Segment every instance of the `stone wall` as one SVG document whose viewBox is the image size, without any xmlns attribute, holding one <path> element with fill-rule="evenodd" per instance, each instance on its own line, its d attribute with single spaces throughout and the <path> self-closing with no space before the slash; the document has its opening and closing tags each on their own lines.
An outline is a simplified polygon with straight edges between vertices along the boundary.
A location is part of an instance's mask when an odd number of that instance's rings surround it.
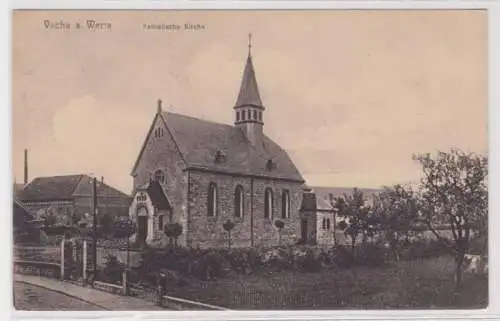
<svg viewBox="0 0 500 321">
<path fill-rule="evenodd" d="M 157 116 L 154 121 L 154 127 L 150 134 L 147 138 L 145 147 L 137 166 L 133 182 L 134 186 L 134 190 L 139 186 L 143 185 L 149 181 L 157 170 L 163 171 L 166 180 L 163 186 L 165 194 L 173 209 L 173 222 L 179 222 L 183 227 L 183 232 L 181 236 L 178 240 L 178 245 L 186 245 L 185 237 L 188 232 L 188 228 L 186 219 L 187 199 L 187 175 L 183 171 L 185 164 L 170 133 L 166 127 L 161 117 Z M 159 127 L 164 128 L 163 137 L 154 137 L 154 129 Z"/>
<path fill-rule="evenodd" d="M 301 214 L 301 220 L 307 222 L 306 232 L 307 236 L 307 243 L 312 243 L 310 242 L 316 241 L 317 237 L 318 223 L 317 216 L 315 211 L 302 211 Z M 299 235 L 298 233 L 299 238 L 300 236 L 301 238 L 301 230 Z"/>
<path fill-rule="evenodd" d="M 316 243 L 322 245 L 329 244 L 333 245 L 335 240 L 334 229 L 334 217 L 333 213 L 318 211 L 316 216 L 317 218 L 317 226 Z M 329 229 L 325 221 L 325 225 L 323 228 L 323 220 L 328 220 L 329 219 L 330 221 Z"/>
<path fill-rule="evenodd" d="M 285 226 L 281 232 L 281 244 L 296 242 L 299 238 L 300 226 L 299 208 L 301 203 L 301 184 L 290 182 L 211 173 L 191 171 L 190 175 L 189 212 L 189 224 L 188 245 L 194 247 L 216 247 L 227 246 L 228 233 L 221 227 L 228 219 L 234 222 L 235 226 L 231 233 L 231 244 L 236 247 L 251 246 L 269 246 L 278 244 L 278 231 L 274 225 L 274 219 L 284 220 Z M 209 217 L 207 207 L 209 186 L 211 182 L 217 184 L 218 206 L 218 215 L 214 217 Z M 243 217 L 239 218 L 235 217 L 235 190 L 238 185 L 243 186 L 244 198 L 244 210 Z M 273 217 L 268 219 L 264 217 L 264 194 L 267 187 L 273 188 Z M 290 192 L 290 218 L 281 218 L 281 200 L 283 188 Z M 253 213 L 253 227 L 252 224 L 252 211 Z"/>
</svg>

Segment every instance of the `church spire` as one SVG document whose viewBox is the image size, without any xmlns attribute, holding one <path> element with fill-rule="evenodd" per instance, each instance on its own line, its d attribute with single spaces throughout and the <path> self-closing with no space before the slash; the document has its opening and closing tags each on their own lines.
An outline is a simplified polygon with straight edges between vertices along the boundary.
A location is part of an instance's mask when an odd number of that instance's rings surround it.
<svg viewBox="0 0 500 321">
<path fill-rule="evenodd" d="M 263 145 L 263 113 L 265 109 L 262 103 L 258 88 L 253 64 L 251 51 L 252 47 L 252 35 L 249 33 L 248 48 L 248 55 L 243 73 L 240 89 L 234 108 L 235 112 L 235 126 L 241 128 L 250 142 L 257 148 L 261 148 Z"/>
<path fill-rule="evenodd" d="M 251 48 L 252 46 L 251 42 L 252 36 L 250 32 L 249 36 L 248 51 L 248 55 L 244 71 L 239 93 L 236 101 L 235 108 L 246 106 L 253 106 L 257 107 L 264 108 L 261 99 L 259 92 L 254 69 L 251 52 Z"/>
</svg>

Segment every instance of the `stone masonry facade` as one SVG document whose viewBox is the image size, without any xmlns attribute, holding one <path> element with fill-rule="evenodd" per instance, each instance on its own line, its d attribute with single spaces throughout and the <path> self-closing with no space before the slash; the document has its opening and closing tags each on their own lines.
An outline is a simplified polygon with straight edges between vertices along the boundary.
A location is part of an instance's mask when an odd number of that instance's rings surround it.
<svg viewBox="0 0 500 321">
<path fill-rule="evenodd" d="M 277 245 L 280 237 L 280 244 L 288 244 L 296 242 L 299 234 L 299 227 L 300 219 L 299 214 L 301 187 L 299 183 L 252 177 L 238 176 L 199 172 L 191 172 L 189 183 L 189 217 L 188 221 L 189 231 L 187 245 L 194 247 L 217 247 L 226 246 L 228 234 L 223 228 L 223 223 L 230 219 L 235 225 L 231 233 L 231 244 L 236 247 L 257 246 L 268 246 Z M 215 183 L 217 187 L 218 201 L 218 215 L 213 217 L 207 215 L 208 194 L 210 183 Z M 244 196 L 243 217 L 235 217 L 235 190 L 238 185 L 243 186 Z M 268 218 L 264 216 L 265 188 L 271 188 L 273 192 L 273 206 L 272 217 Z M 288 190 L 290 197 L 290 218 L 282 218 L 282 196 L 283 190 Z M 274 226 L 275 219 L 281 219 L 285 224 L 278 239 L 278 229 Z"/>
<path fill-rule="evenodd" d="M 153 177 L 155 172 L 161 170 L 165 176 L 165 181 L 162 185 L 164 192 L 172 206 L 172 221 L 180 223 L 183 228 L 183 232 L 177 242 L 182 245 L 186 245 L 186 235 L 189 233 L 187 221 L 187 173 L 183 170 L 185 166 L 181 155 L 176 146 L 174 139 L 159 116 L 157 115 L 153 123 L 152 129 L 147 137 L 142 157 L 138 163 L 136 174 L 133 178 L 134 189 L 145 184 Z M 163 128 L 165 134 L 160 137 L 156 137 L 152 134 L 156 128 Z"/>
</svg>

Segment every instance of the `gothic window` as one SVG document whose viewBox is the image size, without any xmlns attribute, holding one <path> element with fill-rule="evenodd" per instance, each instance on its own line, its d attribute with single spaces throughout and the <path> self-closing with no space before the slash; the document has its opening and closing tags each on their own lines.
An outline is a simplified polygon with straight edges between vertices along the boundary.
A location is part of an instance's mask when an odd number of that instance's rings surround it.
<svg viewBox="0 0 500 321">
<path fill-rule="evenodd" d="M 253 119 L 256 120 L 257 120 L 257 112 L 255 109 L 253 112 Z"/>
<path fill-rule="evenodd" d="M 266 188 L 265 192 L 264 217 L 270 219 L 272 219 L 273 213 L 273 193 L 271 189 L 272 188 Z"/>
<path fill-rule="evenodd" d="M 290 218 L 290 202 L 289 191 L 287 190 L 283 190 L 282 197 L 282 218 Z"/>
<path fill-rule="evenodd" d="M 251 120 L 251 110 L 247 110 L 247 116 L 248 120 Z"/>
<path fill-rule="evenodd" d="M 236 113 L 236 121 L 239 121 L 240 119 L 240 113 L 238 110 Z"/>
<path fill-rule="evenodd" d="M 244 110 L 242 110 L 241 113 L 241 120 L 244 121 L 245 121 L 246 117 L 246 114 Z"/>
<path fill-rule="evenodd" d="M 207 204 L 207 208 L 208 212 L 207 215 L 211 217 L 215 217 L 217 214 L 217 187 L 215 183 L 210 183 L 209 186 L 208 197 Z"/>
<path fill-rule="evenodd" d="M 322 229 L 326 229 L 326 220 L 327 219 L 323 218 L 322 223 Z"/>
<path fill-rule="evenodd" d="M 259 121 L 262 121 L 262 113 L 260 110 L 258 114 Z"/>
<path fill-rule="evenodd" d="M 158 137 L 162 137 L 164 132 L 163 133 L 163 128 L 159 127 L 160 128 L 156 128 L 154 132 L 154 136 L 158 138 Z"/>
<path fill-rule="evenodd" d="M 235 190 L 234 201 L 235 199 L 235 210 L 234 214 L 236 218 L 241 218 L 243 217 L 244 209 L 244 200 L 243 187 L 240 185 L 238 185 Z"/>
<path fill-rule="evenodd" d="M 326 223 L 326 227 L 329 231 L 330 229 L 330 219 L 327 219 Z"/>
<path fill-rule="evenodd" d="M 165 182 L 165 177 L 164 173 L 160 170 L 157 170 L 154 175 L 154 180 L 159 183 L 162 184 L 166 183 Z"/>
</svg>

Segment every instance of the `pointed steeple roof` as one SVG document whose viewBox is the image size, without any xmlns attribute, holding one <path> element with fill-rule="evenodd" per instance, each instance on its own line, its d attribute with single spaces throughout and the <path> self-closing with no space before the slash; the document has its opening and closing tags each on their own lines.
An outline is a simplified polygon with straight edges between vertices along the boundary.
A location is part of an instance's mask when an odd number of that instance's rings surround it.
<svg viewBox="0 0 500 321">
<path fill-rule="evenodd" d="M 243 74 L 243 76 L 239 93 L 235 106 L 235 108 L 242 106 L 249 105 L 255 106 L 264 108 L 263 106 L 259 92 L 252 60 L 251 51 L 251 44 L 249 41 L 249 50 L 245 68 Z"/>
</svg>

